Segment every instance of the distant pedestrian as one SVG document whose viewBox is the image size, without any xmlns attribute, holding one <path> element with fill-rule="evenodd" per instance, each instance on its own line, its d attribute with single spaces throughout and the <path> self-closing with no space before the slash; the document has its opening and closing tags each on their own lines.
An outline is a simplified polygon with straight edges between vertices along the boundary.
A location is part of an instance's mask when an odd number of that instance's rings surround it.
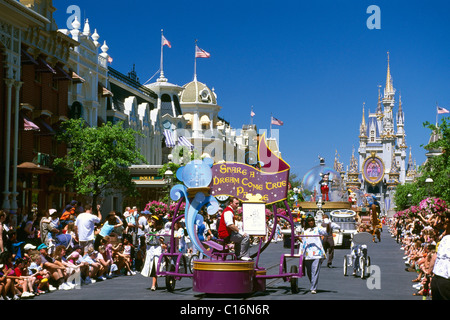
<svg viewBox="0 0 450 320">
<path fill-rule="evenodd" d="M 331 268 L 334 255 L 334 251 L 335 245 L 333 237 L 333 230 L 337 229 L 341 229 L 339 225 L 335 223 L 330 220 L 327 214 L 324 214 L 324 219 L 321 225 L 322 227 L 326 229 L 326 231 L 327 235 L 324 236 L 322 241 L 325 252 L 327 255 L 327 267 Z"/>
</svg>

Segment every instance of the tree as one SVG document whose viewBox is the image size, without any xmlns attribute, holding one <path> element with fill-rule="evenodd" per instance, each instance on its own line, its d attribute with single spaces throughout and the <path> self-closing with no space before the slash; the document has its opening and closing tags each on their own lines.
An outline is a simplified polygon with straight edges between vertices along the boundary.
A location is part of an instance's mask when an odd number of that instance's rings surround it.
<svg viewBox="0 0 450 320">
<path fill-rule="evenodd" d="M 125 129 L 121 122 L 114 124 L 109 122 L 99 127 L 86 127 L 84 119 L 72 119 L 63 123 L 61 130 L 57 135 L 58 141 L 66 143 L 68 147 L 67 155 L 62 158 L 56 158 L 54 162 L 55 169 L 59 172 L 63 170 L 71 170 L 70 174 L 66 184 L 72 185 L 78 193 L 92 197 L 92 206 L 95 211 L 99 196 L 106 196 L 118 191 L 127 196 L 137 196 L 136 184 L 132 181 L 129 169 L 130 165 L 147 162 L 136 147 L 136 137 L 139 133 L 131 129 Z"/>
<path fill-rule="evenodd" d="M 418 206 L 421 201 L 429 196 L 437 197 L 446 201 L 447 203 L 450 202 L 450 139 L 450 125 L 448 121 L 450 118 L 442 118 L 442 122 L 439 126 L 426 122 L 422 123 L 424 127 L 430 129 L 433 134 L 440 138 L 422 147 L 427 150 L 440 150 L 440 155 L 429 158 L 425 164 L 419 168 L 419 172 L 413 183 L 407 183 L 403 185 L 399 185 L 396 189 L 394 197 L 398 212 L 412 206 Z M 434 179 L 432 183 L 427 183 L 426 180 L 428 178 Z M 411 197 L 407 196 L 411 193 Z"/>
<path fill-rule="evenodd" d="M 397 186 L 394 197 L 394 200 L 397 207 L 397 211 L 401 211 L 409 207 L 414 205 L 418 205 L 423 198 L 426 197 L 425 190 L 423 187 L 419 187 L 421 183 L 416 181 L 412 183 L 406 183 L 402 185 Z"/>
<path fill-rule="evenodd" d="M 424 148 L 428 150 L 440 150 L 442 154 L 441 155 L 429 158 L 423 167 L 423 173 L 420 181 L 426 189 L 426 193 L 432 195 L 439 197 L 447 202 L 450 202 L 450 128 L 449 117 L 447 117 L 442 119 L 441 125 L 437 126 L 425 121 L 424 126 L 428 128 L 437 135 L 439 139 L 426 145 Z M 428 177 L 433 179 L 433 183 L 429 186 L 426 185 L 425 180 Z"/>
</svg>

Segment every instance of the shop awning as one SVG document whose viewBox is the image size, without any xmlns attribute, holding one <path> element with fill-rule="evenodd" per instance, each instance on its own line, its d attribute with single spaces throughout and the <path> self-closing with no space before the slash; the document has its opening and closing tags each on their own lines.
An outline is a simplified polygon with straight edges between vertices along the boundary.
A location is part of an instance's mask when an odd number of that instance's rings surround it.
<svg viewBox="0 0 450 320">
<path fill-rule="evenodd" d="M 184 136 L 180 136 L 179 138 L 178 136 L 178 145 L 189 147 L 192 151 L 194 149 L 194 145 L 185 137 Z"/>
<path fill-rule="evenodd" d="M 107 96 L 112 97 L 113 95 L 113 93 L 100 83 L 98 83 L 98 93 L 102 95 L 103 96 Z"/>
<path fill-rule="evenodd" d="M 40 128 L 30 119 L 26 116 L 20 113 L 21 123 L 19 128 L 25 131 L 40 131 Z"/>
<path fill-rule="evenodd" d="M 45 136 L 51 135 L 55 135 L 56 133 L 54 129 L 41 117 L 39 117 L 34 120 L 34 123 L 39 127 L 40 131 L 38 134 L 39 135 L 47 135 Z"/>
<path fill-rule="evenodd" d="M 165 129 L 164 132 L 165 139 L 165 143 L 167 147 L 172 148 L 175 146 L 175 142 L 174 140 L 172 131 L 168 129 Z"/>
<path fill-rule="evenodd" d="M 72 79 L 69 75 L 61 66 L 58 65 L 55 67 L 56 71 L 56 76 L 55 74 L 54 79 L 59 80 L 65 80 L 72 81 Z"/>
<path fill-rule="evenodd" d="M 39 63 L 34 59 L 32 55 L 28 53 L 25 49 L 22 48 L 21 51 L 21 63 L 23 64 L 27 64 L 27 65 L 31 64 L 38 65 Z"/>
<path fill-rule="evenodd" d="M 36 68 L 36 72 L 44 72 L 56 74 L 57 73 L 43 58 L 39 57 L 38 60 L 38 65 Z"/>
<path fill-rule="evenodd" d="M 50 168 L 38 165 L 32 162 L 24 162 L 16 166 L 18 170 L 18 171 L 28 173 L 41 174 L 45 174 L 53 172 L 54 171 Z"/>
<path fill-rule="evenodd" d="M 81 83 L 85 82 L 85 79 L 84 79 L 72 70 L 71 69 L 70 73 L 72 80 L 75 83 Z"/>
</svg>

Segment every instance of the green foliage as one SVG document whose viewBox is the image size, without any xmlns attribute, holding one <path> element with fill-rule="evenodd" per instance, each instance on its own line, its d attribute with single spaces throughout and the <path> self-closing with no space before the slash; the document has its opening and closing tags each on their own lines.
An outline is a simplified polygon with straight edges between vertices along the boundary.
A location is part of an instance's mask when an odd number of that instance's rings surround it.
<svg viewBox="0 0 450 320">
<path fill-rule="evenodd" d="M 145 163 L 145 159 L 136 147 L 136 137 L 139 133 L 131 129 L 125 129 L 121 123 L 113 124 L 109 122 L 99 127 L 87 127 L 83 119 L 72 119 L 63 123 L 62 128 L 57 137 L 59 141 L 67 144 L 69 153 L 63 158 L 55 158 L 54 165 L 57 171 L 70 170 L 66 184 L 72 185 L 78 193 L 85 195 L 92 196 L 94 209 L 96 206 L 99 195 L 105 196 L 118 191 L 127 196 L 136 196 L 137 192 L 128 167 L 134 164 Z"/>
<path fill-rule="evenodd" d="M 397 187 L 395 195 L 395 201 L 398 211 L 404 210 L 410 206 L 418 206 L 422 200 L 428 197 L 438 197 L 446 202 L 450 202 L 450 139 L 450 130 L 449 117 L 442 119 L 441 124 L 437 126 L 427 122 L 423 123 L 424 127 L 430 129 L 430 131 L 441 138 L 422 147 L 427 150 L 439 150 L 443 153 L 441 155 L 429 158 L 425 164 L 421 167 L 418 175 L 413 183 L 408 183 Z M 427 183 L 426 180 L 428 178 L 434 179 L 432 183 Z M 413 195 L 408 198 L 407 194 Z"/>
<path fill-rule="evenodd" d="M 423 198 L 426 197 L 425 190 L 424 188 L 419 188 L 417 182 L 412 183 L 406 183 L 403 185 L 399 185 L 396 190 L 394 198 L 395 203 L 398 211 L 403 210 L 409 207 L 418 205 Z M 409 193 L 412 196 L 408 197 Z"/>
<path fill-rule="evenodd" d="M 441 150 L 442 154 L 438 156 L 430 158 L 423 167 L 423 173 L 420 180 L 419 180 L 426 189 L 427 195 L 436 196 L 448 202 L 450 201 L 450 130 L 449 117 L 443 118 L 441 123 L 438 127 L 427 122 L 424 123 L 424 126 L 437 133 L 440 139 L 425 146 L 424 148 L 428 150 L 437 149 Z M 425 185 L 425 179 L 429 177 L 432 178 L 433 182 L 430 187 Z"/>
</svg>

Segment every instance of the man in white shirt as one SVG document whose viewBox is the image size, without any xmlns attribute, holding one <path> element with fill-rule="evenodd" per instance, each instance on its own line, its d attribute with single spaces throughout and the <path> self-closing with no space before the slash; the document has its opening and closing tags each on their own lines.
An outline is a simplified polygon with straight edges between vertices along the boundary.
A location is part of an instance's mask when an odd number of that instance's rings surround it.
<svg viewBox="0 0 450 320">
<path fill-rule="evenodd" d="M 95 225 L 101 222 L 102 217 L 100 209 L 100 205 L 97 206 L 97 216 L 92 211 L 92 206 L 88 204 L 85 207 L 85 211 L 77 216 L 75 223 L 75 231 L 78 235 L 79 244 L 84 252 L 84 250 L 88 245 L 93 247 L 95 235 L 94 236 Z"/>
<path fill-rule="evenodd" d="M 450 212 L 447 208 L 447 215 L 445 223 L 446 224 L 445 235 L 439 243 L 435 258 L 433 269 L 433 277 L 431 281 L 431 290 L 432 300 L 450 300 Z"/>
<path fill-rule="evenodd" d="M 145 236 L 145 228 L 148 224 L 147 216 L 151 215 L 150 214 L 150 212 L 146 210 L 145 210 L 143 211 L 142 211 L 138 219 L 137 226 L 137 235 L 139 240 L 138 241 L 139 245 L 142 245 L 141 238 L 141 237 Z M 145 238 L 144 241 L 145 243 Z"/>
</svg>

